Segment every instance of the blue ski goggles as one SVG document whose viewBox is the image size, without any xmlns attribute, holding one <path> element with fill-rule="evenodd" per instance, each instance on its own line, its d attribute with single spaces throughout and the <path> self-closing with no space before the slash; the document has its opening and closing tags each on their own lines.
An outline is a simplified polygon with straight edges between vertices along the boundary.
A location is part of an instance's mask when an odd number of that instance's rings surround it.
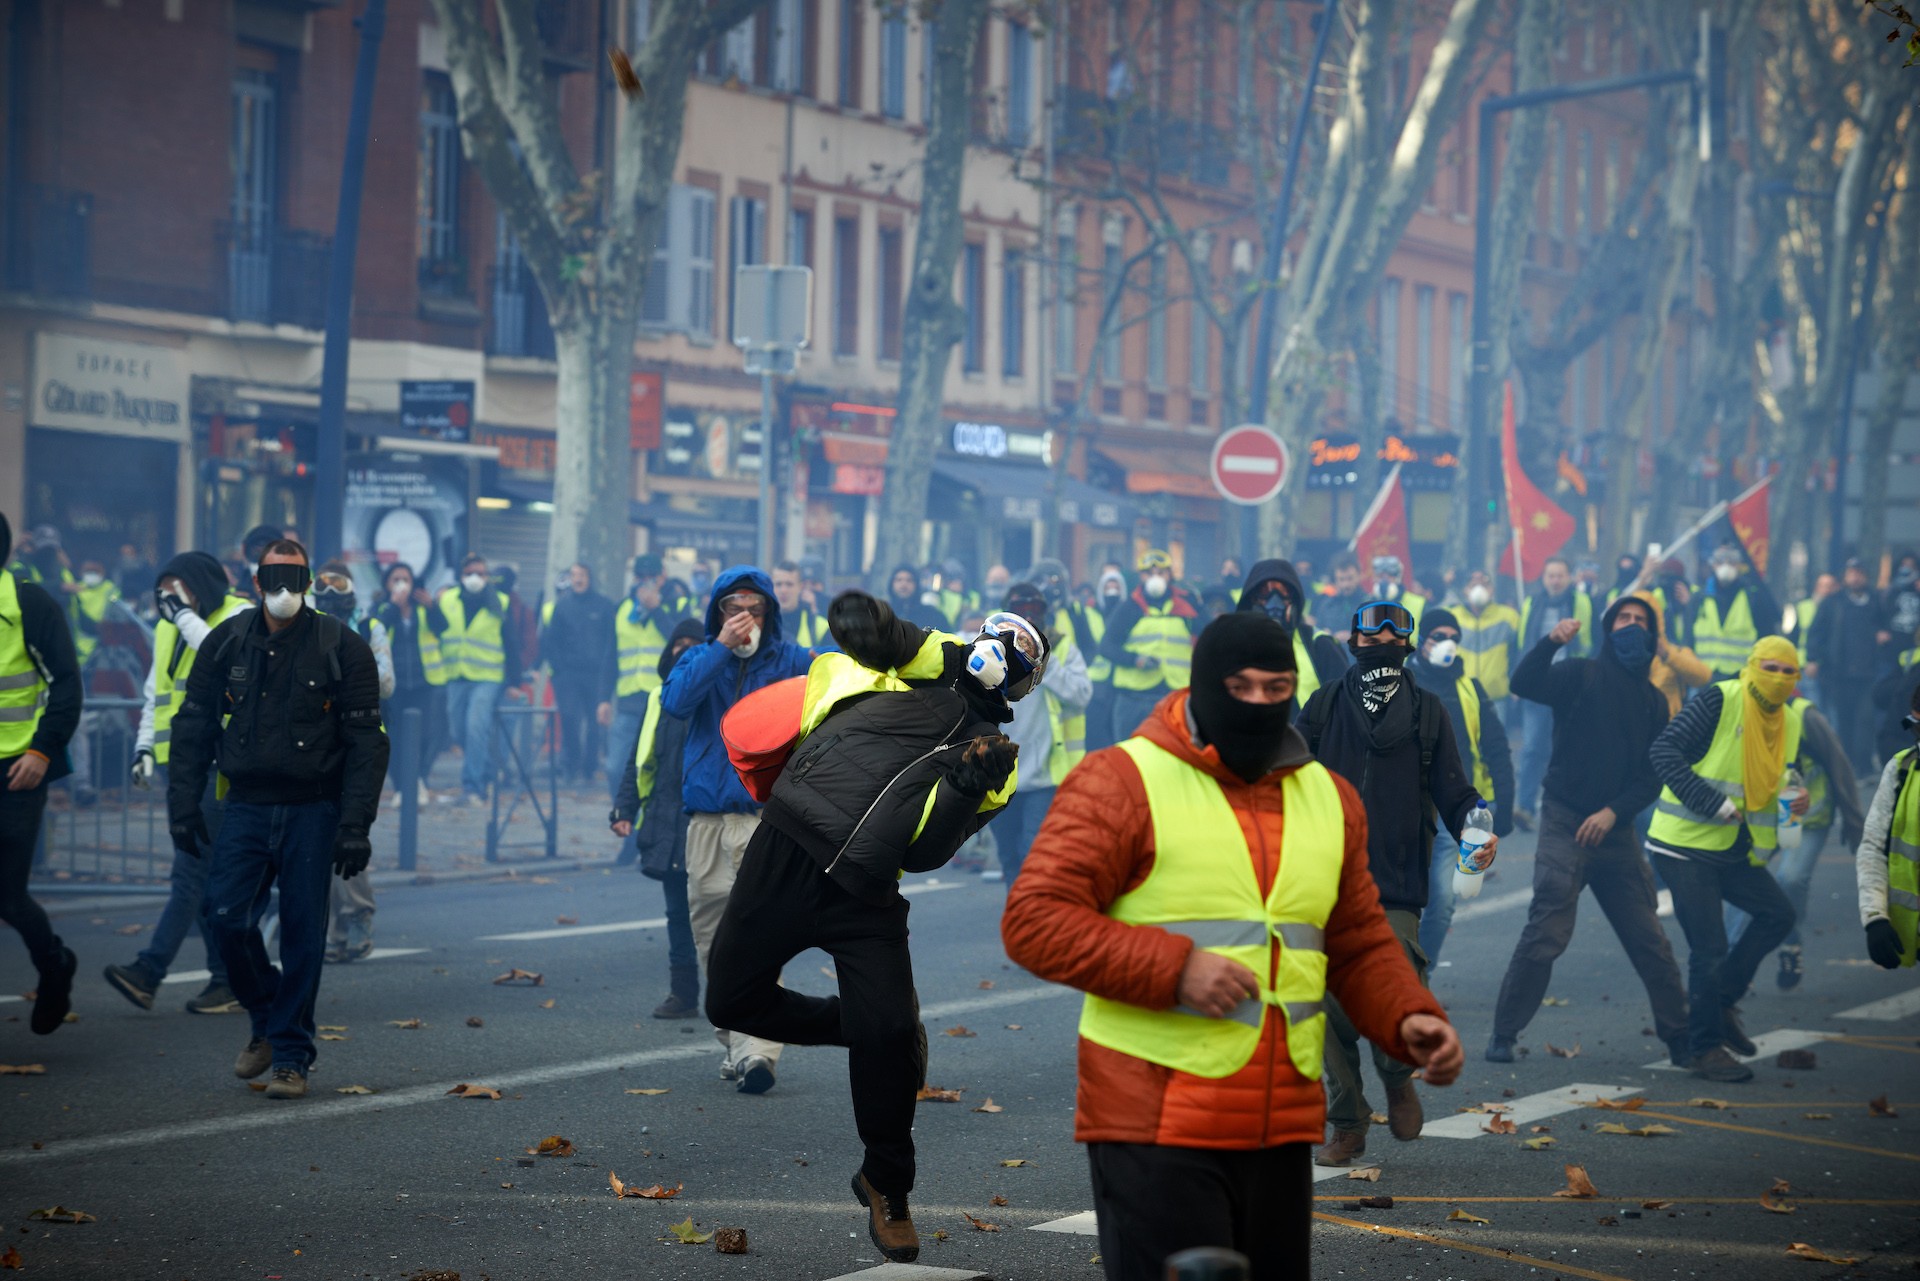
<svg viewBox="0 0 1920 1281">
<path fill-rule="evenodd" d="M 1374 635 L 1383 630 L 1390 630 L 1400 637 L 1407 638 L 1414 634 L 1416 627 L 1412 614 L 1400 603 L 1388 601 L 1374 601 L 1361 606 L 1355 611 L 1352 630 L 1360 634 Z"/>
</svg>

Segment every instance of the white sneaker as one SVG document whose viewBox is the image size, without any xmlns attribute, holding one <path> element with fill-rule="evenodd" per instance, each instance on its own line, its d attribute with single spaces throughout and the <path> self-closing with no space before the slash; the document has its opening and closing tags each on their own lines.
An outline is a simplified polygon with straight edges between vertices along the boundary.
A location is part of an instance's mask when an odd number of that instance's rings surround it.
<svg viewBox="0 0 1920 1281">
<path fill-rule="evenodd" d="M 723 1057 L 719 1070 L 721 1080 L 734 1081 L 738 1075 L 735 1065 L 729 1058 Z"/>
<path fill-rule="evenodd" d="M 737 1066 L 738 1081 L 736 1087 L 738 1092 L 757 1095 L 764 1094 L 773 1088 L 775 1081 L 775 1072 L 772 1062 L 765 1057 L 756 1055 L 743 1059 Z"/>
<path fill-rule="evenodd" d="M 423 781 L 418 784 L 418 804 L 423 807 L 433 804 L 433 794 Z"/>
<path fill-rule="evenodd" d="M 1669 918 L 1674 915 L 1673 896 L 1669 889 L 1662 888 L 1657 891 L 1656 902 L 1656 916 L 1662 918 Z"/>
</svg>

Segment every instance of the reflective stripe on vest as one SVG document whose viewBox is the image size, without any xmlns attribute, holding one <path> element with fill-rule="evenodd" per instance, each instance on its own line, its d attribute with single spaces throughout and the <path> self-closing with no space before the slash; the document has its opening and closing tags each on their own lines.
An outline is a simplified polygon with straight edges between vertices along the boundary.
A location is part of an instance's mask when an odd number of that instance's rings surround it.
<svg viewBox="0 0 1920 1281">
<path fill-rule="evenodd" d="M 1069 713 L 1056 695 L 1046 689 L 1043 682 L 1039 695 L 1047 699 L 1051 743 L 1048 762 L 1049 777 L 1056 788 L 1068 774 L 1086 755 L 1086 716 L 1084 710 Z M 1071 653 L 1071 641 L 1062 640 L 1053 652 L 1052 661 L 1064 661 Z"/>
<path fill-rule="evenodd" d="M 170 758 L 171 723 L 182 699 L 196 652 L 191 648 L 185 649 L 176 665 L 172 660 L 175 648 L 182 640 L 174 624 L 162 619 L 155 626 L 153 641 L 153 671 L 154 681 L 153 750 L 156 764 L 166 765 Z M 206 621 L 210 629 L 248 608 L 248 602 L 237 594 L 229 593 L 220 608 Z"/>
<path fill-rule="evenodd" d="M 1248 1065 L 1260 1042 L 1269 1006 L 1282 1011 L 1289 1059 L 1304 1078 L 1320 1079 L 1326 1025 L 1324 928 L 1338 895 L 1346 829 L 1338 792 L 1326 768 L 1312 762 L 1288 774 L 1282 781 L 1285 821 L 1275 883 L 1263 902 L 1240 820 L 1215 779 L 1143 738 L 1132 738 L 1119 745 L 1138 767 L 1152 816 L 1155 859 L 1144 882 L 1109 905 L 1106 915 L 1125 924 L 1156 927 L 1191 937 L 1197 946 L 1243 963 L 1261 979 L 1261 997 L 1246 1000 L 1228 1018 L 1209 1018 L 1179 1010 L 1158 1011 L 1090 995 L 1083 1008 L 1079 1034 L 1096 1044 L 1192 1075 L 1215 1079 L 1229 1076 Z"/>
<path fill-rule="evenodd" d="M 1731 849 L 1743 824 L 1752 836 L 1751 863 L 1762 866 L 1776 845 L 1778 782 L 1762 810 L 1745 811 L 1743 750 L 1745 689 L 1739 680 L 1716 683 L 1724 701 L 1712 744 L 1700 761 L 1693 766 L 1693 772 L 1723 796 L 1734 800 L 1743 811 L 1725 822 L 1716 816 L 1700 816 L 1687 807 L 1671 789 L 1663 786 L 1648 834 L 1649 841 L 1680 848 L 1714 851 Z M 1787 721 L 1785 760 L 1790 762 L 1798 758 L 1803 720 L 1799 708 L 1790 704 L 1784 712 Z"/>
<path fill-rule="evenodd" d="M 1489 697 L 1497 701 L 1509 693 L 1513 651 L 1521 634 L 1519 613 L 1508 606 L 1492 603 L 1478 617 L 1465 609 L 1455 613 L 1461 634 L 1459 644 L 1463 672 L 1466 677 L 1477 678 L 1486 689 Z"/>
<path fill-rule="evenodd" d="M 1476 790 L 1486 805 L 1492 807 L 1496 799 L 1492 778 L 1481 749 L 1482 705 L 1472 677 L 1463 673 L 1457 684 L 1464 719 L 1467 727 L 1473 779 Z"/>
<path fill-rule="evenodd" d="M 47 682 L 25 644 L 23 618 L 16 578 L 11 571 L 0 571 L 0 758 L 19 756 L 31 744 L 45 707 L 47 692 Z"/>
<path fill-rule="evenodd" d="M 1752 615 L 1746 591 L 1742 590 L 1734 595 L 1730 606 L 1723 604 L 1717 596 L 1704 598 L 1694 620 L 1694 652 L 1715 673 L 1737 672 L 1743 668 L 1759 634 Z M 1712 601 L 1715 607 L 1709 610 L 1707 601 Z"/>
<path fill-rule="evenodd" d="M 504 618 L 509 603 L 503 594 L 493 593 L 495 608 L 480 610 L 472 620 L 466 618 L 460 588 L 450 586 L 441 593 L 438 603 L 448 627 L 438 638 L 444 683 L 446 679 L 459 678 L 486 683 L 501 683 L 505 681 Z"/>
<path fill-rule="evenodd" d="M 636 623 L 630 616 L 634 607 L 630 603 L 615 612 L 615 626 L 618 666 L 616 696 L 622 698 L 659 689 L 662 683 L 657 669 L 667 641 L 648 614 Z"/>
<path fill-rule="evenodd" d="M 1145 611 L 1134 624 L 1124 647 L 1131 656 L 1153 658 L 1154 663 L 1144 668 L 1131 666 L 1115 668 L 1112 679 L 1116 688 L 1131 691 L 1167 690 L 1185 688 L 1190 684 L 1192 637 L 1186 620 L 1174 615 L 1172 601 Z"/>
<path fill-rule="evenodd" d="M 1888 846 L 1889 902 L 1888 916 L 1901 940 L 1901 966 L 1914 966 L 1918 951 L 1916 940 L 1920 933 L 1920 790 L 1914 782 L 1916 748 L 1908 748 L 1901 753 L 1903 785 L 1897 798 Z"/>
</svg>

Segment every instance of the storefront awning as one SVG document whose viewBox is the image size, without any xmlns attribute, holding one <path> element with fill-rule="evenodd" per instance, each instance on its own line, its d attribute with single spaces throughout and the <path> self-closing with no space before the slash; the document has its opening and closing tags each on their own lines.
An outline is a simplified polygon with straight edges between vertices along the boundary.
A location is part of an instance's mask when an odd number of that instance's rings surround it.
<svg viewBox="0 0 1920 1281">
<path fill-rule="evenodd" d="M 1192 452 L 1171 447 L 1160 449 L 1099 443 L 1093 449 L 1124 471 L 1127 492 L 1168 494 L 1195 498 L 1218 499 L 1219 495 L 1208 473 L 1206 459 Z"/>
<path fill-rule="evenodd" d="M 935 475 L 955 484 L 977 491 L 986 502 L 999 501 L 998 514 L 1007 519 L 1039 519 L 1042 503 L 1048 500 L 1049 471 L 1045 468 L 951 459 L 936 459 L 933 468 Z M 1060 481 L 1057 495 L 1060 517 L 1068 523 L 1080 523 L 1118 529 L 1130 525 L 1135 515 L 1133 506 L 1122 497 L 1067 476 Z"/>
</svg>

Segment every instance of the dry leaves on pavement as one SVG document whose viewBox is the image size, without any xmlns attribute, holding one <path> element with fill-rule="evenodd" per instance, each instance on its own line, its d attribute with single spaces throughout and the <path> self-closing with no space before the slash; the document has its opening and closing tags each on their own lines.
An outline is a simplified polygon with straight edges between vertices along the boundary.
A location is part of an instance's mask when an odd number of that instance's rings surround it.
<svg viewBox="0 0 1920 1281">
<path fill-rule="evenodd" d="M 329 1032 L 344 1033 L 350 1030 L 348 1025 L 317 1025 L 317 1031 L 322 1032 Z"/>
<path fill-rule="evenodd" d="M 1643 1127 L 1633 1128 L 1615 1123 L 1603 1123 L 1596 1127 L 1597 1133 L 1645 1137 L 1659 1137 L 1676 1135 L 1678 1131 L 1670 1127 L 1659 1124 L 1650 1124 Z"/>
<path fill-rule="evenodd" d="M 977 1113 L 999 1113 L 1005 1111 L 1001 1105 L 996 1105 L 990 1096 L 982 1105 L 971 1110 Z"/>
<path fill-rule="evenodd" d="M 1690 1107 L 1711 1110 L 1727 1110 L 1732 1105 L 1726 1101 L 1712 1098 L 1701 1097 L 1690 1099 L 1686 1105 Z"/>
<path fill-rule="evenodd" d="M 575 916 L 562 915 L 555 918 L 555 924 L 561 926 L 574 926 L 579 924 L 579 918 Z"/>
<path fill-rule="evenodd" d="M 1790 1245 L 1786 1252 L 1789 1256 L 1819 1262 L 1849 1266 L 1855 1266 L 1861 1261 L 1856 1257 L 1834 1256 L 1806 1243 L 1796 1242 Z"/>
<path fill-rule="evenodd" d="M 1536 1151 L 1544 1150 L 1556 1145 L 1556 1139 L 1550 1135 L 1545 1135 L 1521 1141 L 1524 1149 Z"/>
<path fill-rule="evenodd" d="M 609 1171 L 609 1184 L 616 1198 L 632 1198 L 662 1200 L 676 1198 L 680 1193 L 684 1184 L 677 1184 L 670 1188 L 657 1184 L 645 1187 L 626 1183 L 618 1179 L 617 1174 Z"/>
<path fill-rule="evenodd" d="M 555 1008 L 556 1002 L 555 998 L 550 998 L 540 1003 L 540 1008 L 545 1009 L 551 1009 Z"/>
<path fill-rule="evenodd" d="M 1570 999 L 1549 996 L 1542 1000 L 1542 1007 L 1563 1007 L 1571 1004 Z"/>
<path fill-rule="evenodd" d="M 0 1253 L 0 1269 L 11 1270 L 22 1270 L 24 1266 L 21 1256 L 16 1247 L 9 1246 L 4 1253 Z"/>
<path fill-rule="evenodd" d="M 988 979 L 984 979 L 979 982 L 978 987 L 981 990 L 992 990 L 995 986 L 994 980 Z"/>
<path fill-rule="evenodd" d="M 990 1206 L 1003 1207 L 1009 1204 L 1008 1200 L 1004 1195 L 996 1194 L 990 1198 Z"/>
<path fill-rule="evenodd" d="M 1642 1202 L 1641 1209 L 1647 1211 L 1656 1211 L 1668 1208 L 1673 1203 L 1668 1200 L 1648 1200 Z"/>
<path fill-rule="evenodd" d="M 1582 1046 L 1577 1043 L 1569 1048 L 1560 1047 L 1548 1042 L 1546 1048 L 1551 1056 L 1566 1059 L 1570 1059 L 1580 1056 Z"/>
<path fill-rule="evenodd" d="M 1016 1168 L 1029 1166 L 1033 1163 L 1025 1159 L 1004 1159 L 999 1162 L 1000 1166 L 1004 1168 Z"/>
<path fill-rule="evenodd" d="M 1575 1164 L 1565 1164 L 1564 1169 L 1567 1185 L 1564 1189 L 1553 1194 L 1557 1197 L 1584 1199 L 1599 1196 L 1598 1191 L 1583 1166 Z"/>
<path fill-rule="evenodd" d="M 1776 1199 L 1775 1193 L 1770 1192 L 1761 1194 L 1760 1204 L 1763 1209 L 1776 1214 L 1794 1214 L 1798 1208 L 1782 1200 Z"/>
<path fill-rule="evenodd" d="M 690 1216 L 686 1220 L 676 1224 L 670 1224 L 667 1229 L 681 1244 L 694 1245 L 703 1244 L 713 1239 L 713 1233 L 701 1233 L 696 1229 Z"/>
<path fill-rule="evenodd" d="M 417 1017 L 401 1020 L 389 1020 L 389 1026 L 406 1030 L 418 1030 L 425 1027 L 423 1020 Z"/>
<path fill-rule="evenodd" d="M 975 1217 L 963 1211 L 963 1216 L 977 1231 L 997 1233 L 1001 1230 L 1000 1226 Z"/>
<path fill-rule="evenodd" d="M 1487 1124 L 1481 1127 L 1482 1132 L 1497 1135 L 1511 1135 L 1517 1133 L 1517 1127 L 1514 1122 L 1504 1115 L 1495 1114 L 1490 1116 Z"/>
<path fill-rule="evenodd" d="M 959 1102 L 965 1088 L 947 1089 L 931 1085 L 923 1085 L 916 1094 L 916 1101 L 941 1102 Z"/>
<path fill-rule="evenodd" d="M 344 1034 L 336 1033 L 322 1033 L 318 1035 L 317 1039 L 321 1041 L 334 1042 L 342 1042 L 346 1041 L 350 1038 Z"/>
<path fill-rule="evenodd" d="M 748 1253 L 748 1241 L 745 1229 L 736 1227 L 725 1227 L 714 1230 L 714 1243 L 716 1251 L 725 1254 L 736 1254 L 743 1255 Z"/>
<path fill-rule="evenodd" d="M 1883 1094 L 1867 1102 L 1870 1112 L 1873 1117 L 1896 1118 L 1900 1115 L 1890 1102 L 1887 1094 Z"/>
<path fill-rule="evenodd" d="M 345 1095 L 371 1095 L 377 1092 L 373 1089 L 359 1084 L 336 1087 L 334 1092 Z"/>
<path fill-rule="evenodd" d="M 1455 1221 L 1486 1225 L 1490 1225 L 1490 1220 L 1475 1215 L 1462 1209 L 1455 1208 L 1448 1216 L 1448 1221 Z"/>
<path fill-rule="evenodd" d="M 1355 1180 L 1371 1182 L 1378 1182 L 1382 1173 L 1382 1168 L 1375 1165 L 1349 1170 L 1346 1176 L 1349 1180 Z"/>
<path fill-rule="evenodd" d="M 628 1095 L 651 1096 L 663 1095 L 670 1092 L 669 1088 L 633 1088 L 623 1091 Z"/>
<path fill-rule="evenodd" d="M 491 982 L 496 985 L 523 983 L 529 986 L 542 986 L 544 982 L 542 974 L 525 970 L 516 967 L 510 969 L 507 973 L 496 977 Z"/>
<path fill-rule="evenodd" d="M 58 1205 L 49 1208 L 37 1209 L 30 1212 L 28 1216 L 29 1220 L 38 1221 L 78 1224 L 97 1221 L 96 1215 Z"/>
<path fill-rule="evenodd" d="M 539 1140 L 538 1146 L 524 1149 L 528 1155 L 543 1157 L 570 1157 L 575 1155 L 575 1149 L 571 1141 L 562 1136 L 552 1135 Z"/>
<path fill-rule="evenodd" d="M 1803 1114 L 1803 1119 L 1808 1120 L 1829 1120 L 1833 1119 L 1833 1114 L 1829 1113 L 1813 1112 Z"/>
<path fill-rule="evenodd" d="M 473 1028 L 480 1028 L 484 1026 L 484 1022 L 480 1017 L 472 1016 L 465 1020 L 466 1026 Z"/>
<path fill-rule="evenodd" d="M 144 926 L 139 924 L 132 924 L 117 928 L 114 932 L 118 935 L 125 936 L 132 936 L 137 935 L 142 932 Z"/>
<path fill-rule="evenodd" d="M 1595 1099 L 1590 1106 L 1604 1110 L 1635 1111 L 1643 1109 L 1647 1102 L 1646 1097 L 1637 1095 L 1621 1099 Z"/>
<path fill-rule="evenodd" d="M 46 1075 L 46 1069 L 44 1064 L 34 1063 L 17 1065 L 11 1064 L 0 1064 L 0 1075 Z"/>
<path fill-rule="evenodd" d="M 967 1038 L 977 1036 L 974 1032 L 962 1025 L 958 1025 L 944 1030 L 944 1035 L 959 1038 Z"/>
<path fill-rule="evenodd" d="M 501 1090 L 479 1084 L 460 1083 L 448 1091 L 447 1095 L 467 1099 L 477 1099 L 498 1100 L 502 1097 Z"/>
</svg>

